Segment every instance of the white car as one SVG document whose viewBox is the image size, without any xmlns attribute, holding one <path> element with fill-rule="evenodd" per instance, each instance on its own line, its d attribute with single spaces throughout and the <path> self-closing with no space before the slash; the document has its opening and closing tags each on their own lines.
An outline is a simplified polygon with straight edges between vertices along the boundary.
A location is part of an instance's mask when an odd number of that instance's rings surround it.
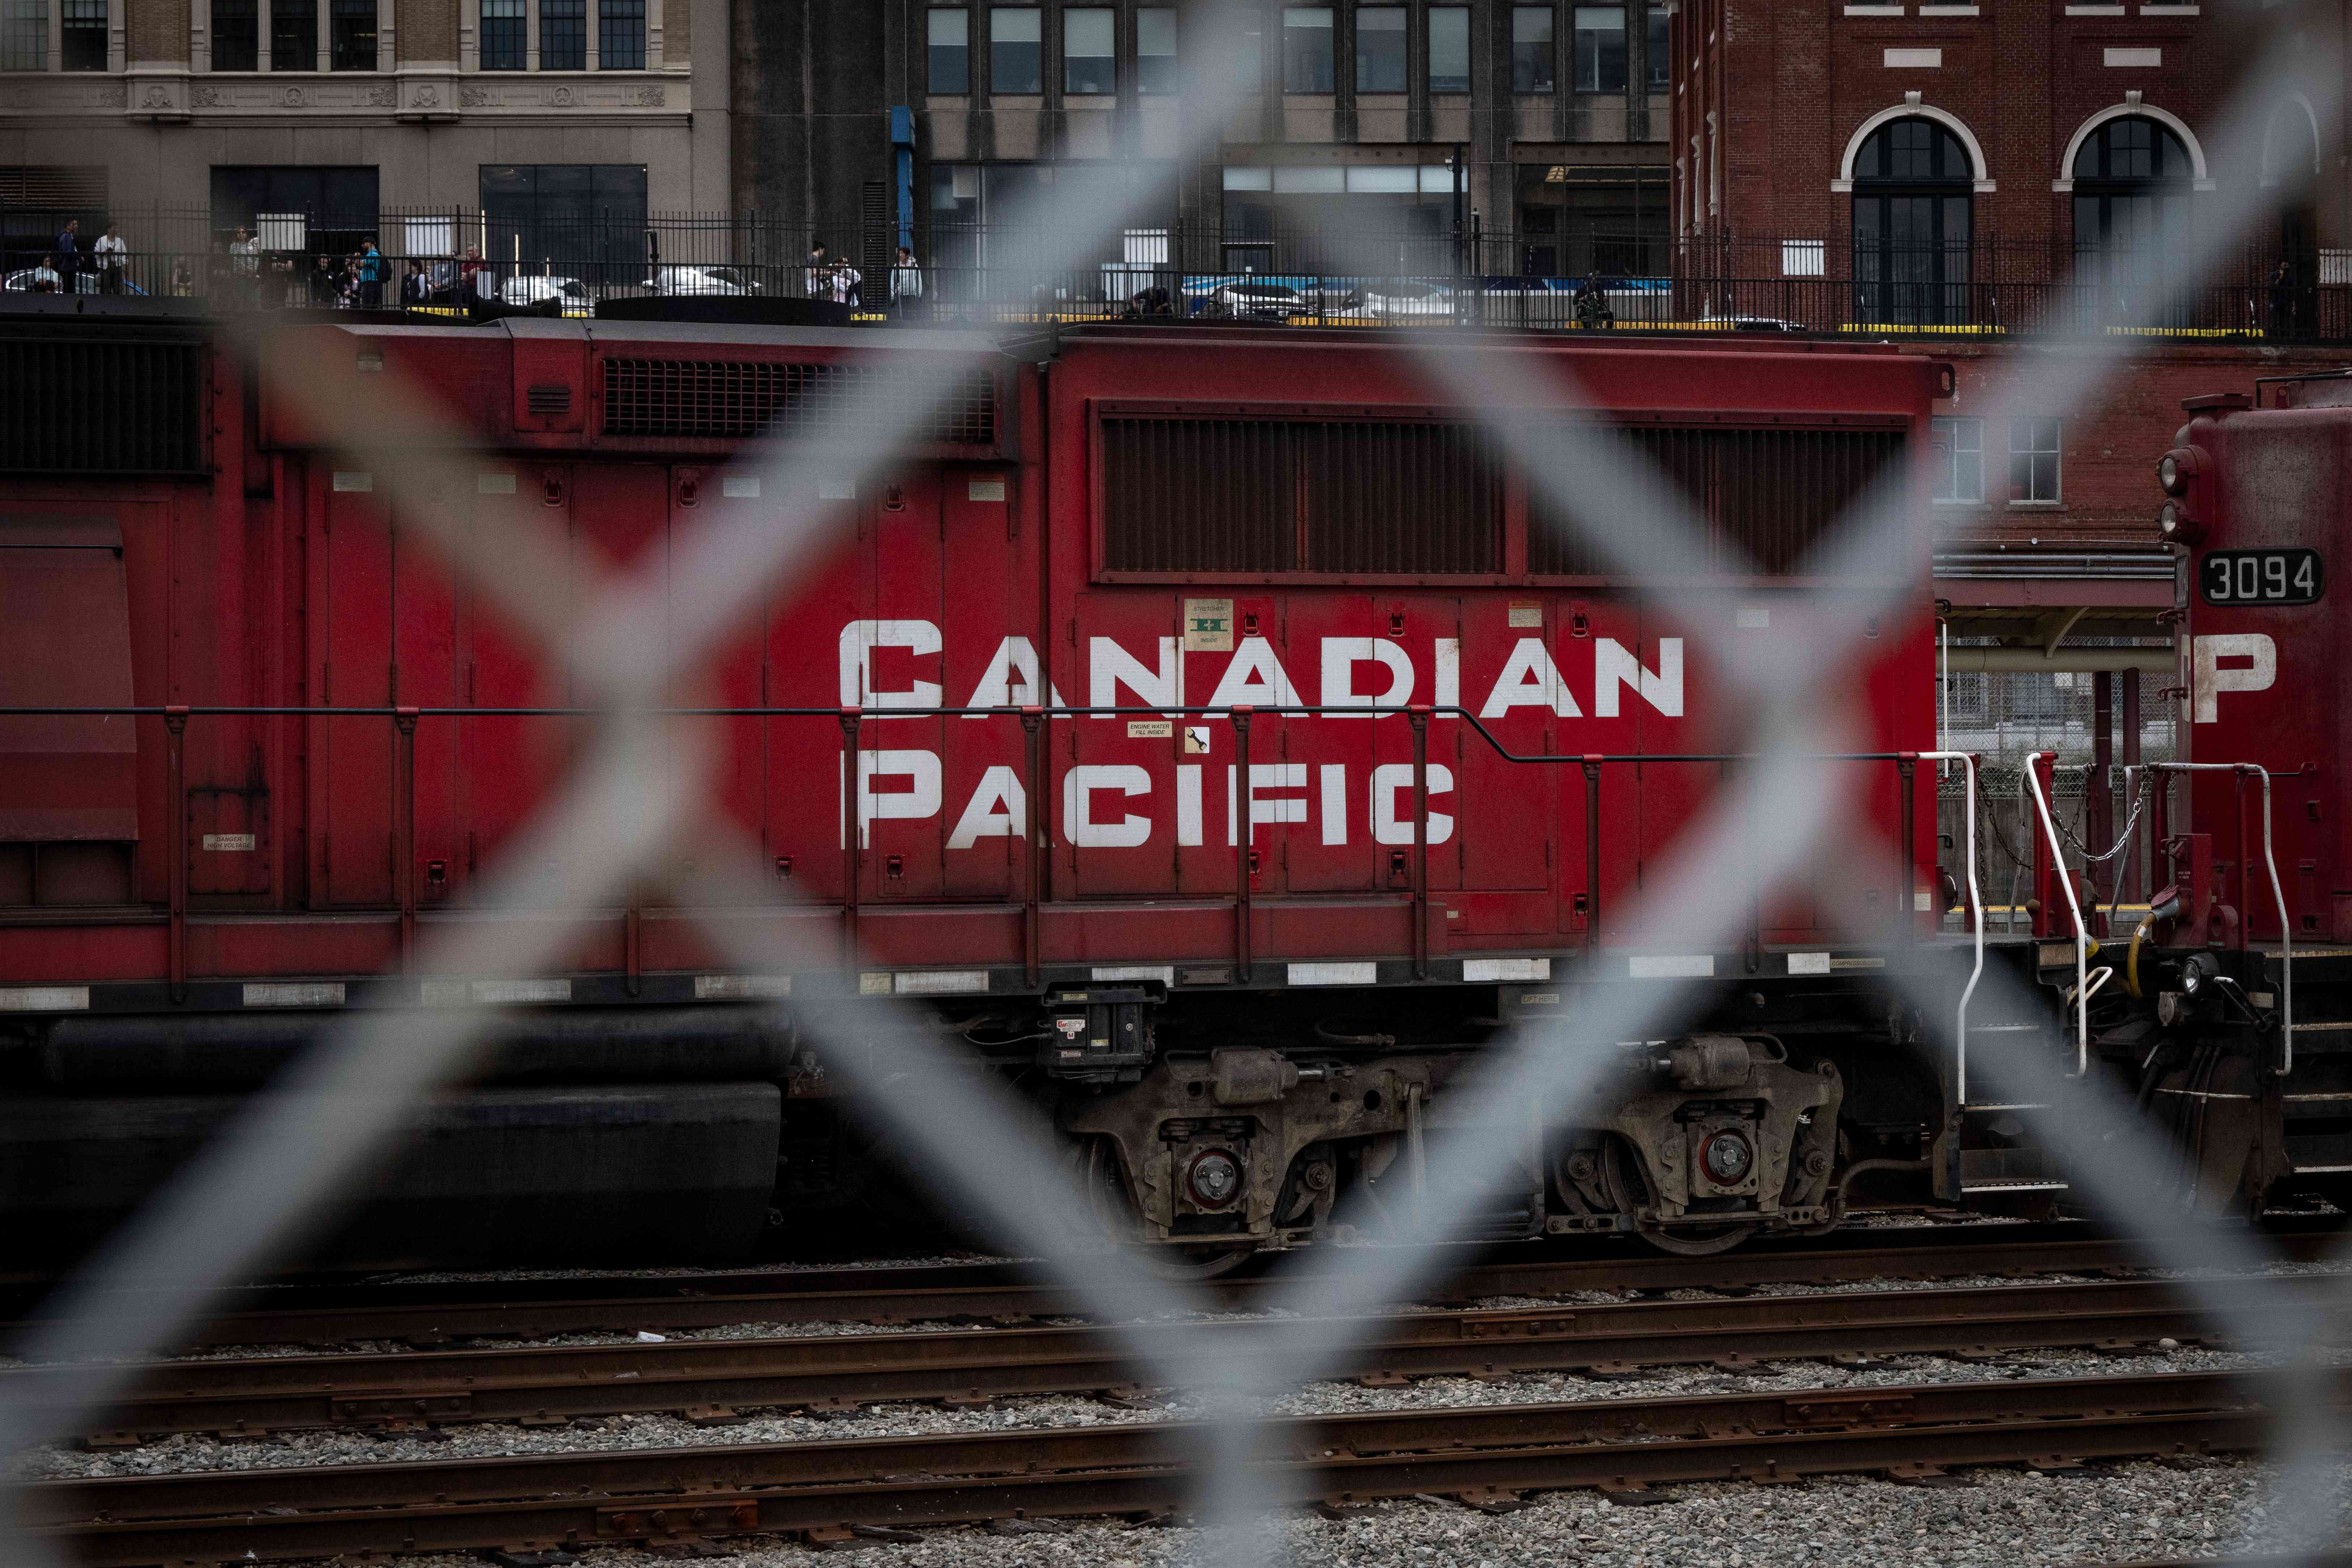
<svg viewBox="0 0 2352 1568">
<path fill-rule="evenodd" d="M 1219 286 L 1211 293 L 1201 313 L 1204 315 L 1287 322 L 1294 315 L 1310 313 L 1310 308 L 1300 290 L 1286 284 L 1265 282 L 1231 282 Z"/>
<path fill-rule="evenodd" d="M 657 267 L 644 284 L 648 292 L 665 295 L 744 296 L 755 291 L 751 280 L 740 270 L 730 267 L 677 264 Z"/>
<path fill-rule="evenodd" d="M 1402 279 L 1380 279 L 1360 289 L 1353 307 L 1373 320 L 1450 317 L 1455 312 L 1453 292 L 1448 286 Z"/>
<path fill-rule="evenodd" d="M 45 268 L 28 268 L 8 274 L 0 284 L 0 290 L 32 292 L 36 274 Z M 96 294 L 102 291 L 100 279 L 95 270 L 84 269 L 74 274 L 72 293 Z M 123 289 L 125 293 L 142 294 L 146 291 L 125 279 Z M 61 278 L 58 281 L 58 291 L 66 291 Z"/>
<path fill-rule="evenodd" d="M 588 316 L 593 314 L 593 300 L 586 285 L 574 278 L 526 275 L 507 279 L 499 295 L 505 304 L 514 306 L 530 306 L 550 299 L 560 300 L 562 311 L 566 316 Z"/>
</svg>

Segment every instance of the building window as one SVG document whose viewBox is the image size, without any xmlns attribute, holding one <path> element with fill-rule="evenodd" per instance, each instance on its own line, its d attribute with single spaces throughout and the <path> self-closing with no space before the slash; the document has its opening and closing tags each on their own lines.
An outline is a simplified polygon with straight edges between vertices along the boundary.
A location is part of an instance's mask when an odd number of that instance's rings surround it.
<svg viewBox="0 0 2352 1568">
<path fill-rule="evenodd" d="M 1177 16 L 1173 7 L 1144 7 L 1136 12 L 1137 47 L 1137 88 L 1144 94 L 1171 94 L 1181 89 L 1177 62 Z"/>
<path fill-rule="evenodd" d="M 1671 87 L 1672 55 L 1670 15 L 1661 5 L 1652 4 L 1646 12 L 1646 58 L 1647 89 L 1653 93 L 1668 92 Z"/>
<path fill-rule="evenodd" d="M 527 30 L 526 0 L 481 0 L 481 21 L 479 39 L 480 68 L 487 71 L 519 71 L 526 68 Z"/>
<path fill-rule="evenodd" d="M 543 70 L 584 70 L 586 67 L 586 0 L 540 0 L 539 68 Z"/>
<path fill-rule="evenodd" d="M 47 0 L 0 0 L 0 70 L 38 70 L 47 69 Z"/>
<path fill-rule="evenodd" d="M 1286 92 L 1328 94 L 1335 91 L 1335 69 L 1332 8 L 1328 7 L 1286 6 L 1283 12 L 1284 89 Z"/>
<path fill-rule="evenodd" d="M 1579 6 L 1574 11 L 1575 89 L 1584 92 L 1622 92 L 1627 85 L 1627 58 L 1624 9 L 1621 6 Z"/>
<path fill-rule="evenodd" d="M 2143 324 L 2160 314 L 2176 277 L 2172 258 L 2187 253 L 2193 168 L 2186 145 L 2167 126 L 2147 117 L 2128 116 L 2107 121 L 2086 137 L 2074 163 L 2072 205 L 2077 301 L 2094 318 L 2078 323 L 2088 331 L 2106 322 Z"/>
<path fill-rule="evenodd" d="M 356 251 L 362 240 L 379 234 L 379 178 L 375 166 L 278 166 L 215 165 L 210 172 L 210 210 L 215 237 L 226 241 L 242 226 L 270 249 L 343 257 Z"/>
<path fill-rule="evenodd" d="M 375 70 L 377 62 L 377 19 L 375 0 L 332 0 L 331 17 L 331 66 L 336 71 Z"/>
<path fill-rule="evenodd" d="M 2061 500 L 2060 419 L 2026 416 L 2012 418 L 2010 426 L 2011 502 L 2055 502 Z"/>
<path fill-rule="evenodd" d="M 64 0 L 61 20 L 61 69 L 68 71 L 104 71 L 108 66 L 107 0 Z"/>
<path fill-rule="evenodd" d="M 930 10 L 928 14 L 927 81 L 929 92 L 937 95 L 961 96 L 971 92 L 970 68 L 969 10 L 961 8 Z"/>
<path fill-rule="evenodd" d="M 253 71 L 258 68 L 258 0 L 212 0 L 211 12 L 212 37 L 211 68 L 217 71 Z"/>
<path fill-rule="evenodd" d="M 318 36 L 317 0 L 270 0 L 271 69 L 278 71 L 315 71 L 318 68 Z"/>
<path fill-rule="evenodd" d="M 1034 7 L 996 7 L 989 11 L 991 90 L 995 93 L 1033 95 L 1043 93 L 1041 11 Z"/>
<path fill-rule="evenodd" d="M 1356 58 L 1356 88 L 1359 92 L 1404 92 L 1407 89 L 1406 31 L 1407 13 L 1403 6 L 1361 6 L 1356 13 L 1357 50 Z"/>
<path fill-rule="evenodd" d="M 1977 417 L 1938 417 L 1932 419 L 1933 434 L 1937 447 L 1935 500 L 1942 502 L 1980 502 L 1983 499 L 1983 421 Z"/>
<path fill-rule="evenodd" d="M 479 169 L 480 207 L 487 222 L 487 256 L 495 268 L 518 267 L 525 273 L 594 285 L 644 283 L 647 184 L 644 165 L 482 165 Z"/>
<path fill-rule="evenodd" d="M 1433 92 L 1467 92 L 1471 90 L 1469 29 L 1469 9 L 1465 5 L 1433 6 L 1428 13 L 1429 40 L 1428 59 L 1429 90 Z"/>
<path fill-rule="evenodd" d="M 1512 15 L 1512 64 L 1514 90 L 1519 92 L 1551 92 L 1555 87 L 1554 53 L 1554 14 L 1551 6 L 1515 6 Z"/>
<path fill-rule="evenodd" d="M 1957 134 L 1938 121 L 1914 116 L 1890 121 L 1868 137 L 1857 153 L 1853 172 L 1853 272 L 1858 321 L 1875 325 L 1963 325 L 1969 317 L 1973 166 Z"/>
<path fill-rule="evenodd" d="M 643 70 L 646 65 L 646 0 L 599 0 L 599 68 Z"/>
<path fill-rule="evenodd" d="M 1117 92 L 1116 64 L 1116 12 L 1107 7 L 1076 7 L 1064 10 L 1064 38 L 1065 93 L 1085 95 L 1109 95 Z"/>
</svg>

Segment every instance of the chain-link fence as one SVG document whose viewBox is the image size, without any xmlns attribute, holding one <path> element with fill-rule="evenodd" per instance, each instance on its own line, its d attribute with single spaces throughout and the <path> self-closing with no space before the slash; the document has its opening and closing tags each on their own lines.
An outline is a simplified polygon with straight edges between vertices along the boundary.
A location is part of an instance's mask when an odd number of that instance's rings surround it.
<svg viewBox="0 0 2352 1568">
<path fill-rule="evenodd" d="M 781 990 L 793 973 L 861 967 L 834 925 L 714 918 L 774 900 L 773 871 L 721 814 L 706 809 L 715 758 L 682 694 L 746 619 L 791 598 L 841 527 L 813 486 L 775 484 L 772 496 L 810 496 L 713 520 L 679 539 L 661 577 L 613 569 L 584 603 L 557 589 L 576 580 L 572 543 L 547 526 L 475 531 L 433 496 L 474 489 L 468 433 L 394 374 L 371 376 L 363 399 L 321 367 L 278 358 L 279 405 L 343 467 L 383 476 L 383 502 L 422 530 L 461 583 L 566 665 L 579 730 L 562 784 L 488 870 L 470 920 L 419 929 L 403 961 L 410 975 L 530 976 L 560 971 L 570 949 L 563 921 L 502 916 L 622 904 L 645 887 L 665 890 L 730 965 Z M 477 988 L 464 1005 L 362 1008 L 247 1113 L 62 1289 L 26 1355 L 84 1369 L 73 1401 L 0 1411 L 0 1446 L 12 1452 L 49 1438 L 121 1386 L 125 1358 L 167 1342 L 222 1283 L 260 1265 L 367 1168 L 430 1087 L 458 1073 L 493 1022 Z M 1192 1360 L 1139 1333 L 1126 1345 L 1150 1383 L 1197 1391 L 1210 1415 L 1194 1432 L 1205 1554 L 1243 1562 L 1270 1558 L 1274 1469 L 1254 1420 L 1270 1366 L 1293 1381 L 1330 1375 L 1353 1349 L 1328 1322 L 1413 1297 L 1445 1255 L 1433 1247 L 1527 1177 L 1525 1130 L 1573 1117 L 1611 1068 L 1615 1042 L 1674 1038 L 1706 1003 L 1700 971 L 1652 966 L 1643 984 L 1582 986 L 1566 1014 L 1507 1026 L 1447 1089 L 1449 1115 L 1416 1151 L 1414 1200 L 1396 1215 L 1391 1247 L 1324 1249 L 1280 1287 L 1256 1352 Z M 1841 587 L 1810 595 L 1807 637 L 1744 646 L 1738 658 L 1695 644 L 1706 680 L 1745 727 L 1722 755 L 1739 784 L 1705 799 L 1688 830 L 1648 868 L 1616 955 L 1702 952 L 1740 942 L 1750 910 L 1723 893 L 1725 866 L 1768 892 L 1812 874 L 1822 862 L 1899 855 L 1857 826 L 1858 764 L 1950 763 L 1989 804 L 2014 782 L 1957 753 L 1899 758 L 1862 752 L 1851 669 L 1865 639 L 1922 613 L 1912 491 L 1897 474 L 1866 487 L 1844 523 L 1815 547 L 1804 576 Z M 1093 1192 L 1076 1191 L 1029 1109 L 968 1067 L 919 1014 L 881 997 L 777 1002 L 940 1189 L 982 1209 L 1003 1246 L 1045 1260 L 1077 1299 L 1124 1322 L 1136 1292 L 1158 1289 L 1171 1309 L 1198 1304 L 1180 1283 L 1148 1279 L 1126 1248 L 1103 1247 Z M 2274 1389 L 2281 1456 L 2310 1467 L 2340 1449 L 2325 1377 L 2308 1375 L 2318 1308 L 2298 1294 L 2250 1314 L 2241 1298 L 2212 1295 L 2200 1269 L 2261 1267 L 2262 1244 L 2246 1232 L 2185 1232 L 2168 1205 L 2170 1154 L 2078 1053 L 2018 1034 L 1942 1032 L 1955 999 L 1908 968 L 1885 972 L 1890 1000 L 1923 1021 L 1918 1049 L 1938 1073 L 1954 1052 L 2051 1147 L 2068 1151 L 2072 1196 L 2146 1242 L 2150 1260 L 2192 1270 L 2182 1288 L 2301 1366 Z M 1643 582 L 1714 578 L 1721 546 L 1671 485 L 1598 432 L 1536 416 L 1559 402 L 1558 385 L 1460 333 L 1407 337 L 1436 400 L 1469 412 L 1610 568 Z M 876 482 L 923 433 L 957 383 L 925 363 L 936 396 L 904 398 L 905 377 L 842 378 L 838 415 L 739 457 L 746 473 Z M 1114 206 L 1083 226 L 1069 212 L 1042 214 L 1035 233 L 1093 237 L 1046 243 L 983 292 L 1035 300 L 1084 271 L 1130 218 Z M 1991 401 L 2046 416 L 2085 405 L 2139 340 L 2117 333 L 2066 363 L 2033 366 Z M 2073 732 L 2077 688 L 2018 680 L 1983 690 L 1979 731 L 2011 743 Z M 2277 197 L 2251 183 L 2218 191 L 2180 257 L 2183 277 L 2203 276 Z M 1958 846 L 1978 837 L 1986 902 L 2041 824 L 2028 815 L 1948 822 Z M 2214 130 L 2216 144 L 2259 133 L 2273 81 L 2295 73 L 2297 45 L 2286 39 L 2260 62 Z M 1969 993 L 2019 1017 L 2045 1009 L 2001 971 L 1984 970 Z M 1221 125 L 1239 61 L 1205 68 L 1194 120 Z M 2328 1491 L 2290 1474 L 2279 1502 L 2316 1531 Z M 2088 1035 L 2094 990 L 2085 973 L 2061 1008 L 2068 1037 Z M 1184 716 L 1247 731 L 1246 708 L 1187 706 Z M 1084 712 L 1047 697 L 1028 706 L 1036 722 Z M 19 1533 L 11 1557 L 40 1562 L 50 1543 Z M 2170 745 L 2153 729 L 2138 738 L 2144 759 Z M 852 691 L 844 730 L 867 720 Z"/>
</svg>

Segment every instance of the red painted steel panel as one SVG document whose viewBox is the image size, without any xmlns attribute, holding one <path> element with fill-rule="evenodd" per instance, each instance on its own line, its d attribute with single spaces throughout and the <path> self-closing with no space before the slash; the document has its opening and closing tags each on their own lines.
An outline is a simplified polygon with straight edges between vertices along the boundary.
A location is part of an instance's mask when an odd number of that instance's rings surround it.
<svg viewBox="0 0 2352 1568">
<path fill-rule="evenodd" d="M 316 521 L 310 537 L 319 706 L 382 710 L 393 701 L 394 593 L 392 537 L 368 472 L 333 469 L 329 458 L 309 474 Z M 392 900 L 393 725 L 386 717 L 370 715 L 311 720 L 317 834 L 312 858 L 322 907 L 381 906 Z"/>
<path fill-rule="evenodd" d="M 0 518 L 0 706 L 116 706 L 132 701 L 131 646 L 121 532 L 113 516 L 16 513 Z M 130 718 L 97 716 L 0 717 L 0 841 L 129 840 L 139 837 L 135 793 L 136 731 Z"/>
</svg>

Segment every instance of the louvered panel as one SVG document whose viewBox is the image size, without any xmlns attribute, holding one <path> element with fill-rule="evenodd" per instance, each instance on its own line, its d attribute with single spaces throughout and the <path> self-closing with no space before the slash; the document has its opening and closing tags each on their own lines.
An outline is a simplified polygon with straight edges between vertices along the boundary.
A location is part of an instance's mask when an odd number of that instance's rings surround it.
<svg viewBox="0 0 2352 1568">
<path fill-rule="evenodd" d="M 1287 421 L 1113 417 L 1103 421 L 1106 568 L 1114 571 L 1257 574 L 1293 572 L 1422 576 L 1495 573 L 1502 569 L 1501 487 L 1497 462 L 1472 427 L 1365 420 Z"/>
<path fill-rule="evenodd" d="M 1817 542 L 1901 456 L 1904 437 L 1898 430 L 1749 430 L 1632 426 L 1609 433 L 1626 460 L 1646 464 L 1685 505 L 1682 525 L 1699 518 L 1706 527 L 1704 555 L 1712 569 L 1725 574 L 1783 575 L 1801 570 Z M 1529 495 L 1529 570 L 1545 575 L 1604 575 L 1617 570 L 1609 553 L 1542 497 Z M 1658 527 L 1661 520 L 1585 519 L 1586 528 Z"/>
<path fill-rule="evenodd" d="M 0 338 L 0 384 L 40 392 L 19 399 L 14 416 L 0 422 L 0 471 L 19 473 L 160 474 L 207 472 L 203 413 L 204 348 L 199 342 L 89 334 Z"/>
<path fill-rule="evenodd" d="M 966 372 L 942 392 L 938 371 L 921 366 L 651 359 L 616 356 L 604 360 L 604 430 L 609 436 L 742 440 L 763 432 L 786 437 L 841 434 L 900 412 L 910 401 L 931 405 L 920 437 L 936 444 L 992 447 L 996 433 L 995 384 L 986 368 Z"/>
</svg>

